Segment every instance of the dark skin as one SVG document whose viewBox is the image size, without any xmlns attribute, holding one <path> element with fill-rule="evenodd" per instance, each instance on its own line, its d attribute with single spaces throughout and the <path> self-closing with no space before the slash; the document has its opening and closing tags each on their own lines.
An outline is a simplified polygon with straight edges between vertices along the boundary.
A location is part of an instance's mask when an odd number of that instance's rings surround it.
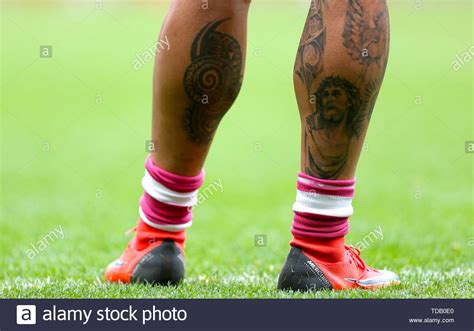
<svg viewBox="0 0 474 331">
<path fill-rule="evenodd" d="M 330 87 L 325 91 L 323 95 L 322 102 L 323 107 L 322 110 L 323 118 L 328 122 L 334 127 L 343 122 L 347 115 L 347 109 L 345 106 L 348 102 L 348 95 L 342 88 L 338 87 Z"/>
<path fill-rule="evenodd" d="M 354 177 L 364 139 L 375 103 L 383 78 L 388 57 L 389 39 L 388 11 L 385 1 L 361 0 L 340 1 L 336 0 L 313 0 L 309 12 L 295 62 L 294 79 L 295 92 L 299 108 L 302 128 L 302 146 L 301 171 L 312 176 L 325 179 L 350 179 Z M 312 52 L 316 49 L 317 56 L 305 56 L 308 46 Z M 307 77 L 314 77 L 310 82 Z M 306 32 L 313 31 L 312 35 Z M 316 22 L 314 16 L 319 18 Z"/>
<path fill-rule="evenodd" d="M 180 175 L 195 176 L 201 172 L 219 123 L 236 98 L 241 86 L 245 64 L 247 17 L 250 1 L 238 0 L 208 0 L 204 6 L 202 1 L 174 0 L 161 30 L 161 36 L 167 35 L 171 49 L 156 54 L 153 83 L 153 106 L 152 139 L 155 146 L 151 156 L 155 164 L 169 171 Z"/>
<path fill-rule="evenodd" d="M 352 109 L 348 106 L 350 102 L 350 97 L 343 87 L 334 85 L 324 88 L 320 94 L 318 101 L 320 112 L 315 112 L 307 117 L 307 131 L 304 142 L 309 158 L 309 164 L 305 170 L 314 176 L 314 171 L 318 171 L 317 176 L 328 178 L 342 169 L 346 161 L 349 143 L 347 123 L 349 119 L 348 116 Z"/>
<path fill-rule="evenodd" d="M 363 142 L 383 78 L 388 57 L 389 41 L 388 9 L 384 0 L 312 0 L 297 52 L 294 71 L 294 87 L 301 120 L 301 171 L 316 177 L 330 179 L 349 179 L 354 177 Z M 177 174 L 191 176 L 199 174 L 203 166 L 219 123 L 238 95 L 242 82 L 245 63 L 247 14 L 251 1 L 241 0 L 209 0 L 205 10 L 201 1 L 174 0 L 160 34 L 168 36 L 170 51 L 157 53 L 154 70 L 152 139 L 156 148 L 151 154 L 153 161 L 162 168 Z"/>
</svg>

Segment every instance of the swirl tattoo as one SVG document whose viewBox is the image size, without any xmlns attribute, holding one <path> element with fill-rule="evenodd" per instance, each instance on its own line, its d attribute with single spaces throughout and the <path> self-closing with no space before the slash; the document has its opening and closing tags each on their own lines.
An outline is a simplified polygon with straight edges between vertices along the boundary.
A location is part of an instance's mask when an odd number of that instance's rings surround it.
<svg viewBox="0 0 474 331">
<path fill-rule="evenodd" d="M 191 141 L 197 144 L 206 145 L 210 143 L 220 121 L 235 100 L 241 87 L 242 77 L 241 71 L 242 67 L 242 55 L 240 46 L 237 40 L 229 35 L 215 30 L 219 25 L 228 19 L 210 22 L 198 33 L 192 43 L 191 56 L 192 63 L 187 68 L 184 78 L 184 88 L 191 102 L 185 111 L 184 126 Z"/>
</svg>

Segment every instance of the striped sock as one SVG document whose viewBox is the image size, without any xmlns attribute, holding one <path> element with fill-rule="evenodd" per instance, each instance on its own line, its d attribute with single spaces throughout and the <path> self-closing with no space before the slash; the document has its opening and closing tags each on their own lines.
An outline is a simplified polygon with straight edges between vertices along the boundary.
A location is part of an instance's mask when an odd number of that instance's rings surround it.
<svg viewBox="0 0 474 331">
<path fill-rule="evenodd" d="M 355 186 L 355 180 L 333 180 L 319 179 L 299 172 L 298 176 L 296 201 L 293 206 L 294 214 L 294 218 L 291 231 L 294 237 L 290 244 L 294 246 L 309 250 L 313 252 L 325 251 L 329 256 L 322 256 L 323 259 L 333 260 L 341 257 L 344 251 L 344 236 L 349 232 L 349 224 L 348 220 L 353 212 L 352 201 L 354 196 Z M 333 250 L 329 249 L 331 246 Z"/>
<path fill-rule="evenodd" d="M 155 165 L 149 156 L 145 163 L 145 174 L 142 180 L 142 184 L 144 192 L 140 200 L 140 206 L 139 210 L 140 218 L 137 235 L 140 235 L 140 229 L 148 239 L 152 235 L 155 240 L 170 239 L 184 242 L 184 237 L 185 229 L 192 225 L 192 208 L 197 202 L 199 187 L 203 184 L 204 174 L 203 170 L 199 175 L 190 177 L 173 174 Z"/>
</svg>

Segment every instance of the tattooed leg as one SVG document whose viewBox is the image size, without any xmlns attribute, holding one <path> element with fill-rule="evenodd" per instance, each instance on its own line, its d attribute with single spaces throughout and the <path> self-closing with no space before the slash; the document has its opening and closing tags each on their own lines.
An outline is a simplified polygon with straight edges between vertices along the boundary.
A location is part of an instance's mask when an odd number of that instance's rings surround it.
<svg viewBox="0 0 474 331">
<path fill-rule="evenodd" d="M 203 182 L 202 167 L 218 124 L 237 96 L 241 85 L 245 50 L 246 21 L 249 0 L 210 0 L 204 1 L 174 0 L 162 29 L 160 37 L 160 47 L 155 60 L 153 88 L 153 111 L 152 136 L 154 149 L 145 164 L 145 174 L 141 182 L 145 192 L 140 199 L 139 216 L 134 236 L 121 256 L 107 267 L 104 278 L 109 282 L 158 284 L 162 285 L 177 284 L 183 280 L 185 273 L 183 254 L 186 231 L 192 224 L 192 209 L 198 202 L 198 190 Z"/>
<path fill-rule="evenodd" d="M 336 0 L 312 0 L 296 57 L 294 75 L 295 90 L 302 123 L 302 161 L 301 168 L 304 173 L 321 179 L 336 179 L 353 178 L 363 142 L 381 84 L 388 58 L 389 38 L 388 13 L 385 1 L 359 0 L 340 1 Z"/>
<path fill-rule="evenodd" d="M 296 59 L 295 64 L 295 74 L 304 84 L 308 92 L 310 91 L 312 84 L 317 76 L 324 70 L 322 58 L 326 41 L 326 37 L 325 26 L 323 16 L 323 9 L 326 1 L 312 1 L 305 26 L 301 37 Z"/>
<path fill-rule="evenodd" d="M 364 138 L 384 73 L 388 52 L 388 21 L 385 0 L 313 0 L 298 50 L 294 74 L 295 90 L 302 123 L 302 158 L 301 171 L 298 175 L 296 200 L 293 206 L 294 216 L 291 230 L 293 237 L 290 252 L 279 275 L 278 288 L 296 291 L 339 290 L 356 288 L 365 289 L 375 289 L 400 284 L 400 279 L 394 272 L 367 267 L 360 256 L 360 251 L 345 244 L 345 236 L 349 230 L 349 218 L 353 213 L 352 200 L 355 194 L 355 171 Z"/>
<path fill-rule="evenodd" d="M 153 86 L 153 112 L 152 137 L 154 150 L 150 153 L 155 164 L 173 173 L 191 176 L 196 175 L 201 171 L 219 122 L 237 97 L 242 81 L 245 58 L 247 13 L 250 1 L 246 0 L 211 0 L 207 2 L 176 0 L 171 7 L 160 34 L 160 40 L 169 40 L 169 50 L 160 50 L 156 55 Z"/>
</svg>

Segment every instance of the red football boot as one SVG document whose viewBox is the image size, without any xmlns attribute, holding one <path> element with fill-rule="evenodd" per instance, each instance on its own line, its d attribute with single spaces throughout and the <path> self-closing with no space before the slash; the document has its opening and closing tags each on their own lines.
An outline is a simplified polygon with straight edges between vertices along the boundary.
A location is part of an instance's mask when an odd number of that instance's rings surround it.
<svg viewBox="0 0 474 331">
<path fill-rule="evenodd" d="M 355 247 L 344 245 L 344 237 L 317 243 L 309 243 L 298 239 L 294 239 L 291 244 L 293 246 L 290 251 L 278 279 L 278 288 L 283 290 L 306 291 L 313 291 L 329 289 L 340 290 L 355 288 L 370 289 L 375 289 L 400 284 L 399 277 L 393 272 L 386 270 L 377 270 L 367 266 L 361 258 L 359 250 Z"/>
<path fill-rule="evenodd" d="M 185 237 L 185 231 L 177 232 L 169 232 L 156 229 L 139 220 L 138 225 L 131 230 L 136 232 L 135 237 L 131 239 L 126 250 L 123 253 L 120 258 L 112 262 L 107 268 L 105 272 L 105 279 L 109 282 L 132 283 L 137 282 L 164 285 L 173 284 L 177 284 L 184 278 L 185 270 L 185 263 L 183 249 Z"/>
</svg>

